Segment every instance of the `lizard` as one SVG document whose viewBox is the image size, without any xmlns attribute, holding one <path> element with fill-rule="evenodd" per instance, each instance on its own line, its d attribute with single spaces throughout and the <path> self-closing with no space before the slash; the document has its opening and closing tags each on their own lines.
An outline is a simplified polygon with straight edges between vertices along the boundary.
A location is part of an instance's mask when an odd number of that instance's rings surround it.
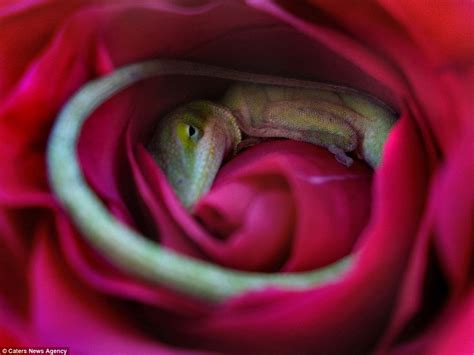
<svg viewBox="0 0 474 355">
<path fill-rule="evenodd" d="M 233 83 L 220 102 L 201 100 L 191 102 L 179 107 L 160 120 L 148 148 L 156 161 L 161 167 L 182 203 L 191 210 L 198 200 L 210 189 L 220 166 L 225 157 L 236 153 L 239 148 L 255 143 L 262 138 L 280 137 L 307 142 L 327 148 L 339 162 L 349 167 L 354 160 L 345 153 L 354 151 L 374 169 L 380 164 L 382 148 L 390 129 L 395 121 L 395 115 L 389 110 L 367 97 L 354 93 L 343 87 L 323 87 L 310 89 L 297 87 L 250 83 Z M 247 138 L 242 141 L 243 134 Z"/>
<path fill-rule="evenodd" d="M 358 123 L 330 110 L 313 109 L 314 102 L 308 108 L 305 104 L 303 111 L 309 110 L 312 118 L 315 112 L 330 112 L 315 118 L 315 124 L 322 133 L 318 135 L 317 142 L 335 153 L 337 158 L 349 166 L 350 161 L 344 153 L 355 149 L 373 168 L 379 164 L 381 150 L 388 131 L 386 126 L 393 123 L 394 114 L 384 103 L 354 89 L 309 81 L 244 72 L 197 63 L 177 60 L 156 59 L 127 65 L 105 76 L 86 83 L 68 100 L 60 111 L 51 131 L 47 148 L 47 163 L 50 186 L 56 198 L 83 236 L 115 266 L 125 272 L 150 283 L 171 288 L 184 294 L 211 301 L 221 301 L 240 293 L 260 289 L 268 286 L 296 290 L 311 288 L 321 283 L 333 281 L 345 273 L 354 262 L 355 253 L 324 267 L 310 271 L 285 274 L 270 274 L 232 270 L 200 260 L 195 260 L 163 248 L 158 244 L 115 218 L 88 184 L 81 169 L 77 153 L 77 145 L 83 124 L 96 109 L 113 95 L 138 81 L 161 75 L 175 75 L 208 76 L 270 87 L 270 96 L 275 95 L 282 87 L 336 93 L 355 113 L 370 118 L 358 128 Z M 263 129 L 258 117 L 254 126 L 251 119 L 240 119 L 240 127 L 235 117 L 240 115 L 237 108 L 246 109 L 249 105 L 240 106 L 237 94 L 239 86 L 233 86 L 223 100 L 224 105 L 203 101 L 193 102 L 177 109 L 161 122 L 171 129 L 171 137 L 180 139 L 172 143 L 177 150 L 191 147 L 190 161 L 204 161 L 199 154 L 208 154 L 208 160 L 218 167 L 226 153 L 234 153 L 240 143 L 241 129 L 252 134 L 251 129 Z M 228 115 L 229 121 L 228 129 L 234 132 L 215 145 L 221 152 L 209 154 L 213 145 L 206 146 L 207 133 L 219 133 L 219 129 L 215 130 Z M 274 108 L 277 113 L 287 110 L 293 118 L 303 124 L 298 127 L 305 131 L 305 120 L 298 105 L 290 106 L 277 104 Z M 208 187 L 208 182 L 187 198 L 182 199 L 188 206 L 192 206 Z M 344 143 L 331 139 L 332 135 L 339 135 Z M 258 94 L 262 94 L 262 87 L 256 86 L 248 90 L 257 90 Z M 216 171 L 205 178 L 212 183 Z M 351 117 L 359 118 L 356 114 L 351 113 Z M 178 121 L 169 117 L 181 117 Z M 186 145 L 187 139 L 194 144 Z M 270 115 L 270 121 L 274 121 L 274 117 Z"/>
</svg>

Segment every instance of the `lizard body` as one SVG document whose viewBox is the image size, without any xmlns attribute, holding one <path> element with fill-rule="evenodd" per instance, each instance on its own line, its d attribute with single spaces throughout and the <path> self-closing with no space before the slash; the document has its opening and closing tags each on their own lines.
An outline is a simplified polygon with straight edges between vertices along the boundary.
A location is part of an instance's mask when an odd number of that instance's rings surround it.
<svg viewBox="0 0 474 355">
<path fill-rule="evenodd" d="M 127 273 L 157 285 L 166 286 L 186 294 L 209 300 L 221 300 L 242 292 L 270 286 L 283 288 L 304 289 L 332 280 L 348 268 L 354 256 L 348 256 L 335 263 L 312 271 L 289 274 L 267 274 L 229 270 L 216 265 L 186 257 L 162 248 L 156 243 L 116 219 L 88 185 L 82 172 L 77 154 L 77 145 L 82 126 L 87 119 L 102 103 L 121 90 L 141 80 L 160 75 L 180 75 L 209 76 L 231 80 L 302 89 L 334 91 L 352 96 L 351 101 L 362 102 L 360 111 L 385 111 L 384 104 L 351 88 L 294 79 L 280 78 L 261 74 L 245 73 L 227 69 L 183 61 L 161 59 L 132 64 L 118 69 L 109 75 L 87 83 L 67 102 L 59 114 L 48 141 L 47 158 L 49 178 L 52 190 L 83 236 L 113 264 Z M 208 152 L 207 159 L 214 161 L 235 149 L 236 142 L 228 142 L 226 137 L 239 137 L 240 129 L 230 109 L 204 101 L 204 105 L 190 103 L 184 110 L 190 121 L 177 121 L 164 119 L 160 122 L 172 122 L 171 138 L 182 137 L 178 140 L 168 142 L 176 157 L 188 157 L 190 162 L 203 161 L 199 154 Z M 215 128 L 224 136 L 219 139 L 210 139 L 221 152 L 214 151 L 203 143 L 201 149 L 193 149 L 206 141 L 200 133 L 213 132 L 212 137 L 217 137 Z M 223 129 L 220 124 L 211 124 L 210 117 L 222 121 L 222 113 L 231 126 Z M 203 120 L 188 112 L 190 108 L 207 118 Z M 199 122 L 204 123 L 202 132 L 190 128 L 198 128 Z M 367 100 L 378 103 L 373 106 L 365 106 Z M 194 173 L 200 168 L 193 165 Z M 381 156 L 374 150 L 376 158 Z M 373 134 L 365 132 L 364 137 Z M 191 144 L 182 144 L 183 140 Z"/>
<path fill-rule="evenodd" d="M 353 151 L 375 169 L 380 162 L 383 145 L 390 129 L 396 118 L 390 111 L 362 96 L 340 89 L 314 89 L 250 83 L 234 83 L 229 88 L 220 103 L 208 101 L 196 101 L 183 105 L 160 120 L 148 148 L 164 172 L 177 195 L 186 207 L 191 208 L 201 196 L 209 190 L 220 166 L 225 157 L 236 152 L 242 141 L 242 132 L 254 142 L 261 138 L 281 137 L 307 142 L 324 147 L 334 154 L 338 161 L 349 167 L 354 160 L 345 154 Z"/>
</svg>

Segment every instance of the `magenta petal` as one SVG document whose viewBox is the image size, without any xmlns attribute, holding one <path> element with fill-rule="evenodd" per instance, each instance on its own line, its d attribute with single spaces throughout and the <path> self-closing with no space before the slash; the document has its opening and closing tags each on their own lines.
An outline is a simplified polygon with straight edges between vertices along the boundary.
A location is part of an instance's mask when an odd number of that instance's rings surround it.
<svg viewBox="0 0 474 355">
<path fill-rule="evenodd" d="M 474 190 L 472 182 L 474 181 L 474 161 L 471 156 L 474 151 L 474 129 L 466 130 L 445 165 L 440 171 L 433 189 L 431 204 L 433 209 L 433 229 L 437 251 L 442 263 L 442 267 L 450 280 L 454 294 L 462 292 L 469 287 L 472 280 L 472 272 L 474 268 L 474 227 L 473 223 L 474 209 Z"/>
<path fill-rule="evenodd" d="M 59 219 L 58 224 L 61 245 L 61 249 L 65 256 L 71 268 L 81 279 L 85 283 L 101 292 L 121 298 L 139 302 L 146 305 L 172 310 L 178 314 L 199 314 L 206 311 L 206 306 L 197 300 L 180 295 L 164 287 L 158 287 L 133 278 L 118 270 L 109 263 L 80 238 L 67 221 Z"/>
<path fill-rule="evenodd" d="M 455 354 L 471 354 L 474 350 L 474 338 L 472 335 L 472 329 L 474 329 L 474 291 L 471 289 L 466 298 L 450 313 L 448 317 L 443 318 L 444 322 L 441 326 L 441 331 L 435 339 L 434 343 L 430 344 L 429 351 L 434 354 L 441 355 L 450 353 Z"/>
<path fill-rule="evenodd" d="M 72 351 L 86 354 L 107 353 L 143 353 L 170 352 L 173 350 L 156 340 L 148 338 L 137 330 L 139 324 L 127 308 L 125 304 L 105 298 L 93 291 L 76 279 L 62 259 L 58 251 L 48 239 L 46 232 L 38 236 L 38 243 L 31 264 L 31 303 L 33 324 L 44 345 L 67 347 Z"/>
<path fill-rule="evenodd" d="M 223 238 L 220 248 L 211 254 L 214 260 L 225 266 L 247 270 L 270 271 L 278 269 L 286 256 L 291 240 L 293 216 L 292 201 L 287 192 L 278 190 L 260 191 L 247 187 L 245 183 L 240 184 L 236 182 L 216 188 L 199 206 L 196 213 L 202 222 L 213 230 L 215 236 Z M 242 199 L 248 201 L 246 206 L 242 206 Z M 251 194 L 246 196 L 241 193 L 245 190 Z M 237 204 L 228 202 L 240 200 Z M 214 198 L 217 202 L 213 203 Z"/>
<path fill-rule="evenodd" d="M 196 214 L 205 226 L 222 239 L 219 255 L 214 254 L 214 258 L 225 265 L 241 268 L 249 268 L 250 258 L 269 268 L 273 259 L 273 266 L 270 270 L 283 266 L 288 271 L 310 269 L 325 265 L 340 258 L 351 250 L 368 218 L 370 202 L 370 174 L 363 164 L 355 164 L 349 171 L 336 161 L 332 155 L 323 149 L 307 144 L 288 141 L 275 141 L 255 146 L 234 159 L 222 169 L 215 186 L 202 200 L 197 207 Z M 273 198 L 283 199 L 277 205 Z M 342 203 L 343 199 L 350 203 Z M 233 255 L 233 248 L 237 254 Z"/>
</svg>

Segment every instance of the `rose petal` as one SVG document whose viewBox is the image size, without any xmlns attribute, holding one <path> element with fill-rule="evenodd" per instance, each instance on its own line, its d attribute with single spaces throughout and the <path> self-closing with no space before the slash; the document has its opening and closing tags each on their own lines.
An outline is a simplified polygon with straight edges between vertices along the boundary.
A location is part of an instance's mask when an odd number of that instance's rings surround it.
<svg viewBox="0 0 474 355">
<path fill-rule="evenodd" d="M 271 261 L 266 261 L 265 255 L 272 260 L 280 260 L 273 268 L 285 261 L 284 270 L 289 271 L 313 269 L 337 260 L 348 253 L 367 221 L 370 201 L 369 194 L 370 185 L 369 172 L 365 171 L 362 164 L 356 164 L 348 170 L 336 161 L 333 155 L 323 149 L 304 143 L 288 141 L 275 141 L 253 147 L 237 157 L 222 169 L 214 187 L 196 208 L 196 216 L 211 228 L 215 227 L 214 220 L 205 218 L 212 210 L 225 225 L 228 218 L 236 229 L 227 235 L 220 235 L 227 240 L 219 243 L 220 250 L 213 254 L 214 259 L 226 265 L 241 268 L 247 268 L 250 261 L 249 253 L 260 256 L 254 260 L 262 264 L 271 265 Z M 258 219 L 253 208 L 262 209 L 261 204 L 268 194 L 275 192 L 287 195 L 288 202 L 281 201 L 278 207 L 268 201 Z M 236 196 L 242 197 L 242 193 L 230 189 L 234 186 L 248 186 L 248 203 L 241 203 L 240 209 L 235 205 Z M 351 196 L 351 204 L 338 205 L 341 201 Z M 274 229 L 267 229 L 267 223 L 273 223 Z M 247 247 L 242 250 L 242 243 Z M 289 260 L 282 259 L 285 255 Z"/>
<path fill-rule="evenodd" d="M 456 294 L 463 292 L 469 286 L 474 268 L 474 227 L 472 219 L 474 212 L 474 191 L 472 183 L 474 179 L 474 160 L 471 153 L 474 152 L 474 130 L 471 125 L 471 129 L 467 129 L 444 167 L 438 174 L 433 190 L 431 204 L 434 211 L 433 226 L 437 250 L 444 270 L 450 280 L 452 292 Z"/>
<path fill-rule="evenodd" d="M 435 344 L 429 344 L 429 351 L 434 354 L 440 355 L 449 353 L 458 354 L 470 354 L 474 349 L 474 339 L 472 335 L 472 330 L 474 327 L 474 293 L 471 289 L 471 291 L 462 303 L 456 307 L 454 307 L 454 311 L 445 318 L 442 324 L 442 330 L 436 338 Z"/>
<path fill-rule="evenodd" d="M 47 229 L 43 228 L 39 230 L 35 254 L 31 262 L 31 301 L 32 323 L 45 345 L 67 347 L 86 354 L 99 352 L 104 353 L 147 353 L 164 351 L 169 352 L 177 350 L 161 344 L 157 338 L 152 339 L 137 330 L 140 326 L 139 321 L 119 302 L 99 296 L 78 280 L 71 273 L 61 256 L 58 249 L 49 241 Z"/>
</svg>

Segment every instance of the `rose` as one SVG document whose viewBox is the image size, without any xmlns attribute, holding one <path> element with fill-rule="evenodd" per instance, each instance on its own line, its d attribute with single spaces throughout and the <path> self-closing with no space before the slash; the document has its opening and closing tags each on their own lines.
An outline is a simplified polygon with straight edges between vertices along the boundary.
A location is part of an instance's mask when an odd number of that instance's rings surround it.
<svg viewBox="0 0 474 355">
<path fill-rule="evenodd" d="M 14 342 L 66 346 L 81 352 L 111 352 L 206 351 L 340 352 L 397 349 L 428 346 L 448 304 L 459 305 L 468 290 L 472 235 L 468 224 L 472 202 L 472 165 L 465 153 L 471 151 L 469 76 L 472 56 L 469 4 L 443 5 L 442 10 L 397 4 L 363 3 L 349 10 L 339 2 L 305 4 L 256 2 L 245 4 L 196 3 L 189 7 L 162 2 L 123 2 L 111 4 L 94 3 L 5 4 L 1 11 L 0 123 L 2 166 L 0 190 L 1 272 L 1 324 Z M 179 57 L 238 68 L 335 82 L 366 90 L 397 107 L 401 117 L 386 143 L 383 164 L 370 181 L 367 167 L 355 166 L 357 179 L 345 179 L 330 185 L 322 183 L 329 176 L 340 176 L 345 170 L 320 148 L 289 142 L 273 142 L 248 150 L 224 167 L 214 189 L 203 201 L 198 215 L 213 235 L 232 239 L 226 243 L 209 238 L 188 216 L 179 212 L 153 162 L 139 143 L 146 142 L 157 116 L 177 103 L 196 97 L 213 97 L 221 93 L 226 83 L 210 79 L 203 81 L 168 78 L 142 83 L 105 104 L 86 126 L 78 149 L 87 179 L 117 217 L 151 236 L 159 234 L 161 243 L 191 256 L 242 269 L 270 271 L 311 269 L 335 260 L 352 250 L 359 256 L 347 279 L 301 293 L 270 290 L 240 296 L 220 305 L 208 305 L 161 288 L 150 287 L 117 271 L 85 243 L 53 198 L 47 184 L 44 156 L 48 133 L 60 107 L 81 84 L 126 63 L 157 57 Z M 34 44 L 26 28 L 37 34 Z M 454 29 L 447 35 L 440 23 Z M 238 193 L 241 205 L 234 204 Z"/>
</svg>

